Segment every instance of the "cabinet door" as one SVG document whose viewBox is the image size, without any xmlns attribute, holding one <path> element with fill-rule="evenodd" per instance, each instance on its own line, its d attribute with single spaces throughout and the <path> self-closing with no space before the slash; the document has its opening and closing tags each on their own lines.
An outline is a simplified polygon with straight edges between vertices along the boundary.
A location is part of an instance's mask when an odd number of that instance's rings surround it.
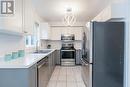
<svg viewBox="0 0 130 87">
<path fill-rule="evenodd" d="M 112 3 L 112 4 L 108 6 L 96 16 L 93 20 L 94 21 L 101 21 L 99 22 L 103 21 L 103 22 L 108 20 L 112 18 L 125 18 L 125 9 L 124 11 L 125 7 L 125 4 L 123 3 Z"/>
<path fill-rule="evenodd" d="M 49 57 L 49 73 L 48 71 L 49 75 L 49 78 L 51 78 L 52 70 L 53 70 L 52 59 L 52 54 L 51 54 L 47 57 Z"/>
<path fill-rule="evenodd" d="M 52 55 L 54 56 L 52 56 L 53 60 L 53 72 L 55 68 L 55 61 L 56 55 L 56 51 L 54 51 Z"/>
<path fill-rule="evenodd" d="M 82 36 L 83 28 L 81 27 L 74 27 L 71 31 L 72 34 L 75 34 L 75 40 L 82 40 Z"/>
<path fill-rule="evenodd" d="M 51 30 L 51 40 L 61 40 L 62 29 L 59 27 L 52 27 Z"/>
<path fill-rule="evenodd" d="M 22 1 L 24 0 L 15 0 L 14 3 L 15 7 L 14 8 L 14 14 L 7 14 L 9 15 L 4 14 L 0 14 L 0 30 L 6 30 L 16 32 L 22 33 L 22 26 L 23 28 L 22 24 L 23 20 L 22 21 L 23 14 L 22 9 L 23 11 L 23 2 Z"/>
<path fill-rule="evenodd" d="M 61 34 L 65 35 L 68 34 L 72 34 L 72 32 L 71 32 L 73 28 L 69 27 L 60 27 L 61 31 L 62 29 Z"/>
<path fill-rule="evenodd" d="M 37 68 L 36 64 L 34 65 L 30 68 L 29 69 L 29 87 L 37 87 Z"/>
<path fill-rule="evenodd" d="M 56 56 L 55 60 L 57 65 L 60 65 L 60 50 L 56 50 Z"/>
<path fill-rule="evenodd" d="M 48 23 L 40 23 L 40 39 L 50 39 L 50 27 Z"/>
<path fill-rule="evenodd" d="M 111 18 L 125 18 L 126 12 L 125 13 L 126 9 L 125 11 L 126 7 L 126 4 L 121 2 L 117 3 L 113 3 L 111 6 Z"/>
<path fill-rule="evenodd" d="M 82 56 L 81 54 L 81 50 L 76 50 L 76 63 L 77 65 L 81 64 L 81 60 L 80 60 Z"/>
<path fill-rule="evenodd" d="M 34 10 L 32 2 L 32 0 L 24 0 L 24 32 L 28 34 L 33 34 L 34 22 Z"/>
</svg>

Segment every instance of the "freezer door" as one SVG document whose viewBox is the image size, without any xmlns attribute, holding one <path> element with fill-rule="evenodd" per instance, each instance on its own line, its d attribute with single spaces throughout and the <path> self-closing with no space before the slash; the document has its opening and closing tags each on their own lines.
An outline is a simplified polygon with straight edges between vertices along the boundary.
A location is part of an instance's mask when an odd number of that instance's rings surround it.
<svg viewBox="0 0 130 87">
<path fill-rule="evenodd" d="M 98 22 L 94 22 L 93 25 L 93 59 L 93 87 L 123 87 L 123 81 L 124 63 L 124 23 L 122 22 L 103 22 L 105 23 Z"/>
</svg>

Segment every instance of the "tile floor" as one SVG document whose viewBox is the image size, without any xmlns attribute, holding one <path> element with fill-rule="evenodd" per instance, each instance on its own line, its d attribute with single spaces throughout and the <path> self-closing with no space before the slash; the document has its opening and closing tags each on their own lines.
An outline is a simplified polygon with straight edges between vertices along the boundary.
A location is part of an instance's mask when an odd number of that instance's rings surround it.
<svg viewBox="0 0 130 87">
<path fill-rule="evenodd" d="M 81 76 L 81 67 L 79 66 L 68 67 L 64 66 L 56 66 L 56 67 L 49 82 L 47 87 L 85 87 L 84 83 Z"/>
</svg>

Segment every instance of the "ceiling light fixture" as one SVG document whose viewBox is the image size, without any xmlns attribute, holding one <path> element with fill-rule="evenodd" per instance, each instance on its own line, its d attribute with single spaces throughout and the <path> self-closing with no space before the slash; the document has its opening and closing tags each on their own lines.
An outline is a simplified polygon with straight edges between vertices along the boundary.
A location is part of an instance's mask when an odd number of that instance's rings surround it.
<svg viewBox="0 0 130 87">
<path fill-rule="evenodd" d="M 76 17 L 74 15 L 72 11 L 72 8 L 68 8 L 66 11 L 66 13 L 64 17 L 63 22 L 66 26 L 73 26 L 74 25 L 76 21 Z"/>
</svg>

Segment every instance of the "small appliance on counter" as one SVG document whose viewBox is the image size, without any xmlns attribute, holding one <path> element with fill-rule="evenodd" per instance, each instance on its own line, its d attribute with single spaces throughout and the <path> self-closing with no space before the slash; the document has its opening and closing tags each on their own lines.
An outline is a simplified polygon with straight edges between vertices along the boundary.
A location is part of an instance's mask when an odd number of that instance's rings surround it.
<svg viewBox="0 0 130 87">
<path fill-rule="evenodd" d="M 51 49 L 51 45 L 49 45 L 51 44 L 47 45 L 47 49 Z"/>
<path fill-rule="evenodd" d="M 74 47 L 74 43 L 73 43 L 75 39 L 75 38 L 74 34 L 69 34 L 71 35 L 61 35 L 62 45 L 60 53 L 61 57 L 61 65 L 69 65 L 67 66 L 71 65 L 75 65 L 76 61 L 76 51 Z"/>
</svg>

